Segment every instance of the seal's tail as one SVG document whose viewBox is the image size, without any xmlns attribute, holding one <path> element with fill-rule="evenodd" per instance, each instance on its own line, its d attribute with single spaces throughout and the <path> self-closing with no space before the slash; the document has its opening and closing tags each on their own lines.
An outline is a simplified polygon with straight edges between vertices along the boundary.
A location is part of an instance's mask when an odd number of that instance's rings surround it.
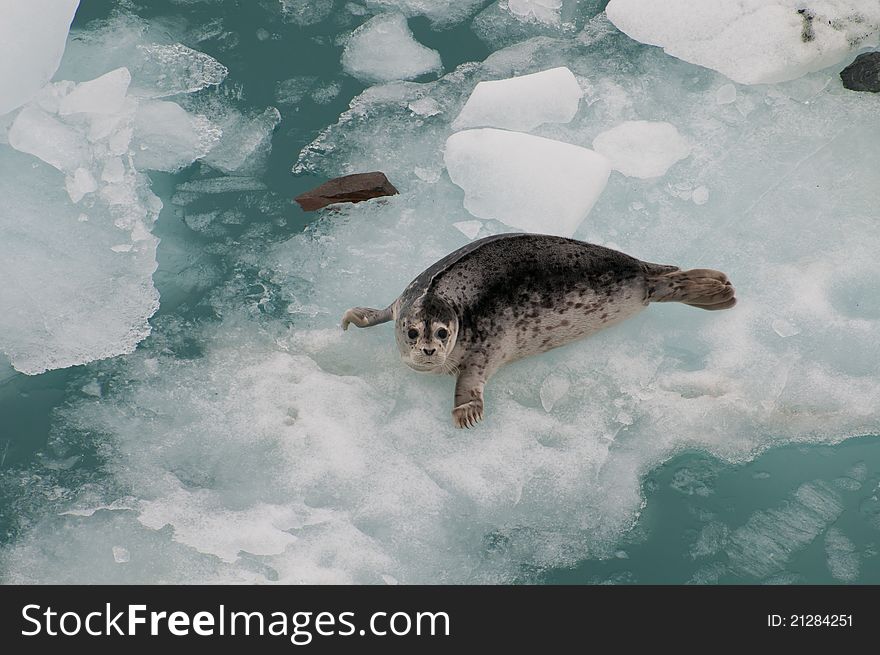
<svg viewBox="0 0 880 655">
<path fill-rule="evenodd" d="M 678 270 L 648 276 L 648 302 L 679 302 L 707 310 L 718 310 L 732 308 L 736 303 L 735 290 L 724 273 L 710 269 L 694 269 L 686 271 Z"/>
</svg>

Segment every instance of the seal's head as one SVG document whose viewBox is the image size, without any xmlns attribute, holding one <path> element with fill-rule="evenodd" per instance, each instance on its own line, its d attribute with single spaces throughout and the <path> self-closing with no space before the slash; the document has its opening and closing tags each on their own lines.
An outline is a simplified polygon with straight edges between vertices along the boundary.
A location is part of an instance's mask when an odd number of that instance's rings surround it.
<svg viewBox="0 0 880 655">
<path fill-rule="evenodd" d="M 397 317 L 395 331 L 398 347 L 404 363 L 416 370 L 426 372 L 447 372 L 452 370 L 451 363 L 448 359 L 455 346 L 458 334 L 458 321 L 456 313 L 446 301 L 435 297 L 424 299 L 409 306 L 403 307 Z"/>
</svg>

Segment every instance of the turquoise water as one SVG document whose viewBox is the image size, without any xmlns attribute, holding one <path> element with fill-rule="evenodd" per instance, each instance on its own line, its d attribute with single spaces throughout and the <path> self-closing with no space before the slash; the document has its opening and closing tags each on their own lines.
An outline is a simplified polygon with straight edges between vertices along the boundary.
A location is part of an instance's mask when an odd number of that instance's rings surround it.
<svg viewBox="0 0 880 655">
<path fill-rule="evenodd" d="M 880 579 L 880 437 L 864 437 L 833 446 L 775 448 L 746 465 L 731 467 L 699 453 L 684 454 L 651 472 L 643 483 L 647 503 L 637 525 L 612 559 L 585 561 L 571 569 L 558 570 L 539 577 L 542 582 L 569 584 L 671 584 L 696 583 L 751 584 L 764 580 L 774 583 L 809 584 L 838 584 L 845 582 L 876 584 Z M 755 575 L 756 568 L 728 554 L 732 535 L 746 533 L 768 552 L 781 543 L 773 538 L 780 533 L 789 537 L 783 518 L 803 516 L 792 501 L 803 484 L 817 484 L 840 504 L 834 511 L 836 518 L 820 521 L 811 534 L 789 552 L 782 552 L 777 565 L 764 576 Z M 851 542 L 840 549 L 834 539 L 841 534 Z M 759 519 L 772 516 L 774 521 L 758 526 Z M 841 570 L 848 572 L 841 581 Z"/>
<path fill-rule="evenodd" d="M 281 243 L 321 218 L 301 211 L 291 198 L 323 181 L 322 177 L 290 173 L 300 150 L 336 120 L 365 86 L 342 72 L 339 62 L 343 46 L 334 44 L 334 36 L 355 26 L 359 20 L 346 13 L 305 27 L 282 22 L 272 2 L 187 3 L 150 1 L 138 4 L 122 3 L 150 21 L 166 22 L 174 35 L 223 62 L 231 72 L 218 92 L 234 96 L 239 107 L 279 106 L 283 119 L 272 139 L 272 153 L 264 176 L 269 192 L 210 195 L 185 206 L 173 203 L 174 186 L 200 175 L 200 163 L 178 174 L 152 174 L 153 190 L 166 204 L 153 232 L 161 239 L 154 281 L 161 294 L 162 306 L 151 322 L 155 332 L 139 347 L 143 351 L 165 350 L 181 360 L 198 359 L 202 352 L 197 327 L 220 321 L 210 297 L 219 289 L 237 285 L 243 298 L 263 293 L 261 311 L 271 319 L 286 320 L 286 306 L 265 273 L 237 258 L 238 247 Z M 550 570 L 523 570 L 516 580 L 528 583 L 729 583 L 762 581 L 784 583 L 880 583 L 880 437 L 862 437 L 831 446 L 788 446 L 767 451 L 746 464 L 733 466 L 697 452 L 682 453 L 647 474 L 643 481 L 644 509 L 609 557 L 583 560 L 577 566 Z M 100 433 L 71 434 L 73 427 L 60 420 L 56 411 L 82 399 L 82 386 L 97 377 L 111 390 L 126 357 L 30 377 L 18 374 L 0 385 L 0 535 L 5 548 L 13 547 L 34 524 L 104 476 L 103 464 L 114 446 Z M 426 18 L 409 21 L 416 39 L 440 52 L 447 71 L 466 61 L 482 61 L 491 51 L 472 32 L 468 20 L 448 29 L 434 29 Z M 278 105 L 277 83 L 298 76 L 315 76 L 318 82 L 338 83 L 338 93 L 323 105 L 306 98 L 294 106 Z M 231 210 L 241 218 L 206 233 L 187 228 L 186 215 Z M 80 28 L 115 11 L 117 3 L 83 1 L 73 25 Z M 748 551 L 775 554 L 773 566 L 755 562 Z M 219 17 L 224 27 L 211 36 L 206 28 Z M 505 546 L 490 542 L 489 550 Z"/>
</svg>

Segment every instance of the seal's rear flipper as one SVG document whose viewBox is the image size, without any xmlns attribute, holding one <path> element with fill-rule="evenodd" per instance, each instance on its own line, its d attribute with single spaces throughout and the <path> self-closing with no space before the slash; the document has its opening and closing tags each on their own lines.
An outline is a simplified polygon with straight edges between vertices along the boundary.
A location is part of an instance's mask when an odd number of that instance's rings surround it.
<svg viewBox="0 0 880 655">
<path fill-rule="evenodd" d="M 370 308 L 358 307 L 352 308 L 346 311 L 342 318 L 341 326 L 343 330 L 347 330 L 350 323 L 360 328 L 364 328 L 387 322 L 393 320 L 393 305 L 383 310 Z"/>
<path fill-rule="evenodd" d="M 734 306 L 736 301 L 734 288 L 724 273 L 710 269 L 694 269 L 686 271 L 675 271 L 648 277 L 647 301 L 652 302 L 679 302 L 703 309 L 710 310 L 728 309 Z"/>
</svg>

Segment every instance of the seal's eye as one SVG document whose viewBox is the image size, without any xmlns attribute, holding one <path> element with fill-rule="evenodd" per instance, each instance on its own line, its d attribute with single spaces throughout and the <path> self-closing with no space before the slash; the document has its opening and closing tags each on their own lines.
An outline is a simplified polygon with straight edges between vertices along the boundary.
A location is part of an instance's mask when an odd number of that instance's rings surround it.
<svg viewBox="0 0 880 655">
<path fill-rule="evenodd" d="M 413 340 L 417 338 L 419 334 L 418 330 L 414 328 L 410 328 L 407 334 L 408 338 Z"/>
<path fill-rule="evenodd" d="M 436 331 L 436 335 L 438 339 L 445 340 L 448 336 L 448 332 L 445 328 L 441 328 Z"/>
</svg>

